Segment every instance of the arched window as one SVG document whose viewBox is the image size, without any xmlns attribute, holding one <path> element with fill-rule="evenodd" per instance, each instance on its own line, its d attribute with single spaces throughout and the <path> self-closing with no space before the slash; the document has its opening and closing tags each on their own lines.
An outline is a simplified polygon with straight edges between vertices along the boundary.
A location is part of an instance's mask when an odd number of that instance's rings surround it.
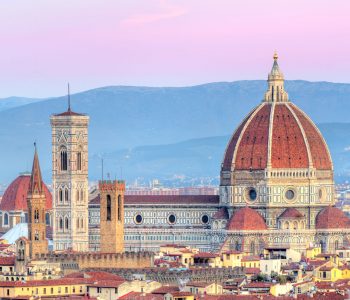
<svg viewBox="0 0 350 300">
<path fill-rule="evenodd" d="M 107 212 L 106 217 L 107 221 L 111 221 L 111 196 L 109 195 L 107 195 L 107 201 L 106 206 Z"/>
<path fill-rule="evenodd" d="M 69 192 L 67 188 L 65 190 L 65 200 L 64 198 L 65 202 L 69 202 Z"/>
<path fill-rule="evenodd" d="M 84 192 L 82 189 L 80 192 L 80 201 L 82 201 L 83 203 L 84 199 Z"/>
<path fill-rule="evenodd" d="M 339 248 L 339 242 L 337 239 L 334 243 L 334 250 L 340 249 Z"/>
<path fill-rule="evenodd" d="M 79 219 L 78 217 L 76 223 L 77 229 L 79 229 L 79 224 L 80 226 Z"/>
<path fill-rule="evenodd" d="M 298 229 L 298 225 L 297 221 L 294 221 L 293 224 L 293 228 L 294 230 Z"/>
<path fill-rule="evenodd" d="M 60 230 L 63 230 L 63 219 L 64 218 L 60 217 L 59 222 L 59 226 Z"/>
<path fill-rule="evenodd" d="M 82 156 L 81 152 L 78 152 L 77 155 L 77 169 L 79 172 L 82 168 Z"/>
<path fill-rule="evenodd" d="M 84 226 L 83 217 L 82 219 L 81 217 L 80 222 L 80 226 L 83 230 Z"/>
<path fill-rule="evenodd" d="M 10 225 L 9 224 L 9 217 L 8 213 L 5 212 L 4 215 L 4 219 L 3 224 L 6 226 Z"/>
<path fill-rule="evenodd" d="M 65 219 L 65 229 L 68 230 L 69 228 L 69 220 L 67 216 Z"/>
<path fill-rule="evenodd" d="M 122 206 L 121 208 L 122 203 L 121 199 L 121 195 L 118 195 L 118 221 L 121 221 L 121 216 Z"/>
<path fill-rule="evenodd" d="M 34 223 L 39 223 L 39 210 L 36 209 L 34 212 Z"/>
<path fill-rule="evenodd" d="M 250 250 L 251 254 L 255 254 L 255 243 L 253 240 L 250 245 Z"/>
<path fill-rule="evenodd" d="M 45 216 L 46 225 L 51 225 L 50 214 L 48 213 L 46 213 Z"/>
<path fill-rule="evenodd" d="M 34 241 L 35 239 L 35 241 L 39 241 L 39 232 L 37 231 L 35 231 Z"/>
<path fill-rule="evenodd" d="M 60 165 L 61 171 L 67 171 L 67 165 L 68 167 L 67 158 L 67 151 L 65 147 L 62 147 L 60 153 Z"/>
<path fill-rule="evenodd" d="M 76 199 L 78 203 L 80 200 L 80 194 L 78 189 L 76 192 Z"/>
<path fill-rule="evenodd" d="M 63 190 L 61 189 L 59 189 L 59 200 L 62 204 L 63 200 Z"/>
</svg>

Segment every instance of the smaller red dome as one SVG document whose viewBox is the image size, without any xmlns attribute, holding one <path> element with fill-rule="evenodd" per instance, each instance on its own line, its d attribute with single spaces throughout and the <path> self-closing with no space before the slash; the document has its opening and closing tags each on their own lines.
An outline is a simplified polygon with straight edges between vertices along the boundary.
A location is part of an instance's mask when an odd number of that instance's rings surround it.
<svg viewBox="0 0 350 300">
<path fill-rule="evenodd" d="M 288 208 L 278 217 L 281 218 L 302 218 L 305 216 L 302 213 L 295 208 Z"/>
<path fill-rule="evenodd" d="M 7 188 L 2 198 L 0 205 L 0 210 L 5 211 L 19 211 L 17 210 L 28 211 L 27 204 L 27 196 L 29 188 L 31 174 L 26 174 L 25 175 L 21 175 L 16 178 Z M 52 209 L 52 196 L 50 192 L 45 184 L 43 184 L 43 188 L 46 198 L 46 209 Z"/>
<path fill-rule="evenodd" d="M 321 211 L 318 214 L 316 218 L 316 229 L 335 229 L 350 228 L 350 219 L 339 209 L 338 208 L 329 206 L 329 207 L 325 208 Z"/>
<path fill-rule="evenodd" d="M 266 230 L 267 228 L 266 224 L 263 218 L 258 212 L 253 209 L 248 207 L 244 207 L 235 212 L 231 217 L 227 225 L 227 230 Z"/>
</svg>

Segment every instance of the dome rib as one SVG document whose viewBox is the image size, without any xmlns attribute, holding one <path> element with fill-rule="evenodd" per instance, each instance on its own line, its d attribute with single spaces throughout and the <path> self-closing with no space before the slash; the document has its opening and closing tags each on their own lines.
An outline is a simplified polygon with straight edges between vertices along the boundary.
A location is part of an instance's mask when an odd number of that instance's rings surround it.
<svg viewBox="0 0 350 300">
<path fill-rule="evenodd" d="M 266 168 L 267 164 L 268 141 L 269 125 L 269 118 L 271 110 L 271 103 L 263 103 L 257 107 L 255 111 L 246 123 L 245 127 L 242 131 L 236 146 L 233 156 L 233 160 L 235 163 L 235 169 L 240 170 L 262 170 Z"/>
<path fill-rule="evenodd" d="M 302 134 L 304 138 L 309 163 L 309 167 L 313 168 L 313 162 L 310 147 L 307 136 L 303 127 L 298 117 L 294 111 L 289 105 L 289 103 L 288 102 L 287 106 L 290 111 L 293 115 L 298 124 L 299 128 L 300 129 Z"/>
<path fill-rule="evenodd" d="M 327 145 L 321 133 L 317 127 L 308 116 L 295 105 L 291 103 L 291 107 L 299 119 L 301 124 L 305 131 L 310 149 L 311 156 L 312 156 L 313 165 L 316 169 L 323 170 L 333 170 L 333 166 L 331 156 Z"/>
<path fill-rule="evenodd" d="M 306 142 L 297 121 L 285 103 L 277 104 L 276 105 L 274 112 L 272 136 L 272 147 L 271 164 L 272 168 L 309 168 L 309 160 L 307 154 L 307 149 Z"/>
<path fill-rule="evenodd" d="M 224 171 L 225 170 L 230 171 L 235 164 L 235 159 L 237 148 L 240 142 L 241 137 L 245 130 L 247 125 L 252 117 L 256 114 L 257 110 L 264 104 L 262 104 L 257 107 L 256 107 L 252 110 L 250 112 L 243 120 L 237 128 L 231 138 L 225 150 L 225 153 L 222 166 Z"/>
</svg>

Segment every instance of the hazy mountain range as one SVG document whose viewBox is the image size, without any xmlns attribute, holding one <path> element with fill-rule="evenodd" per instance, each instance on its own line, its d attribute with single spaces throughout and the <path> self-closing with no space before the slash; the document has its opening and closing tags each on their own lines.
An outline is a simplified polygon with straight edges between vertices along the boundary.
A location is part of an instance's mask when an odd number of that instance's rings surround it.
<svg viewBox="0 0 350 300">
<path fill-rule="evenodd" d="M 197 86 L 173 88 L 131 87 L 119 86 L 103 87 L 72 95 L 72 110 L 90 115 L 90 129 L 89 144 L 90 166 L 89 175 L 92 180 L 98 179 L 101 173 L 100 158 L 104 157 L 105 173 L 109 172 L 112 177 L 121 175 L 130 181 L 138 177 L 149 178 L 169 178 L 174 176 L 205 177 L 218 177 L 221 160 L 227 141 L 241 119 L 262 100 L 266 87 L 266 81 L 238 81 L 205 84 Z M 67 107 L 66 97 L 38 99 L 12 97 L 0 100 L 0 183 L 9 183 L 20 171 L 30 170 L 33 153 L 33 141 L 37 141 L 45 180 L 51 182 L 51 148 L 50 115 L 64 111 Z M 323 82 L 287 81 L 286 87 L 291 99 L 313 119 L 319 126 L 329 144 L 333 157 L 337 176 L 347 176 L 350 169 L 350 121 L 349 117 L 350 105 L 350 84 L 343 84 Z"/>
</svg>

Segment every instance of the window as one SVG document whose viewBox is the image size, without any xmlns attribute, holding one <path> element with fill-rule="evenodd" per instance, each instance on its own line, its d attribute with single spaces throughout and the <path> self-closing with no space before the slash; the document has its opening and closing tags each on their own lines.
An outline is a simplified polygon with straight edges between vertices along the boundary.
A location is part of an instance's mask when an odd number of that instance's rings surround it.
<svg viewBox="0 0 350 300">
<path fill-rule="evenodd" d="M 60 295 L 61 291 L 61 287 L 58 287 L 58 292 Z"/>
<path fill-rule="evenodd" d="M 48 213 L 45 214 L 46 221 L 46 225 L 50 225 L 51 223 L 50 218 L 50 214 Z"/>
<path fill-rule="evenodd" d="M 135 223 L 137 224 L 141 224 L 143 222 L 143 218 L 141 214 L 137 214 L 134 219 Z"/>
<path fill-rule="evenodd" d="M 65 219 L 65 229 L 68 230 L 69 228 L 69 221 L 67 216 Z"/>
<path fill-rule="evenodd" d="M 62 231 L 63 229 L 63 219 L 64 218 L 60 217 L 59 222 L 59 227 Z"/>
<path fill-rule="evenodd" d="M 118 294 L 118 288 L 115 288 L 115 294 Z"/>
<path fill-rule="evenodd" d="M 202 215 L 201 220 L 203 224 L 207 224 L 209 222 L 209 218 L 208 215 Z"/>
<path fill-rule="evenodd" d="M 98 287 L 97 288 L 97 293 L 101 293 L 102 292 L 102 288 Z"/>
<path fill-rule="evenodd" d="M 107 216 L 106 214 L 107 221 L 111 221 L 111 196 L 109 195 L 107 195 L 107 204 L 106 202 Z"/>
<path fill-rule="evenodd" d="M 77 155 L 77 169 L 79 172 L 82 168 L 82 157 L 81 152 L 78 152 Z"/>
<path fill-rule="evenodd" d="M 63 192 L 61 188 L 59 191 L 59 202 L 62 203 L 63 201 Z"/>
<path fill-rule="evenodd" d="M 54 288 L 51 288 L 51 294 L 55 293 L 54 292 Z"/>
<path fill-rule="evenodd" d="M 80 200 L 80 194 L 78 189 L 76 192 L 76 199 L 78 203 Z"/>
<path fill-rule="evenodd" d="M 3 224 L 6 225 L 4 226 L 9 225 L 9 217 L 8 213 L 4 213 L 4 219 Z"/>
<path fill-rule="evenodd" d="M 46 294 L 46 288 L 43 288 L 43 294 Z"/>
<path fill-rule="evenodd" d="M 68 291 L 68 287 L 65 287 L 65 292 L 67 295 Z"/>
<path fill-rule="evenodd" d="M 84 224 L 83 219 L 81 216 L 80 222 L 80 226 L 83 230 L 84 227 Z"/>
<path fill-rule="evenodd" d="M 60 152 L 60 163 L 61 171 L 67 171 L 67 165 L 68 167 L 67 160 L 67 151 L 65 147 L 63 147 Z"/>
<path fill-rule="evenodd" d="M 34 241 L 35 239 L 35 241 L 39 241 L 39 232 L 37 231 L 35 231 Z"/>
<path fill-rule="evenodd" d="M 36 209 L 34 212 L 34 223 L 39 223 L 39 210 Z"/>
<path fill-rule="evenodd" d="M 121 219 L 121 205 L 122 207 L 121 195 L 118 195 L 118 221 L 122 220 Z"/>
<path fill-rule="evenodd" d="M 69 192 L 67 188 L 65 190 L 65 202 L 69 202 Z"/>
<path fill-rule="evenodd" d="M 7 296 L 11 295 L 10 294 L 10 289 L 7 289 Z"/>
<path fill-rule="evenodd" d="M 174 214 L 172 214 L 168 216 L 168 221 L 170 224 L 174 224 L 176 222 L 176 218 Z"/>
</svg>

